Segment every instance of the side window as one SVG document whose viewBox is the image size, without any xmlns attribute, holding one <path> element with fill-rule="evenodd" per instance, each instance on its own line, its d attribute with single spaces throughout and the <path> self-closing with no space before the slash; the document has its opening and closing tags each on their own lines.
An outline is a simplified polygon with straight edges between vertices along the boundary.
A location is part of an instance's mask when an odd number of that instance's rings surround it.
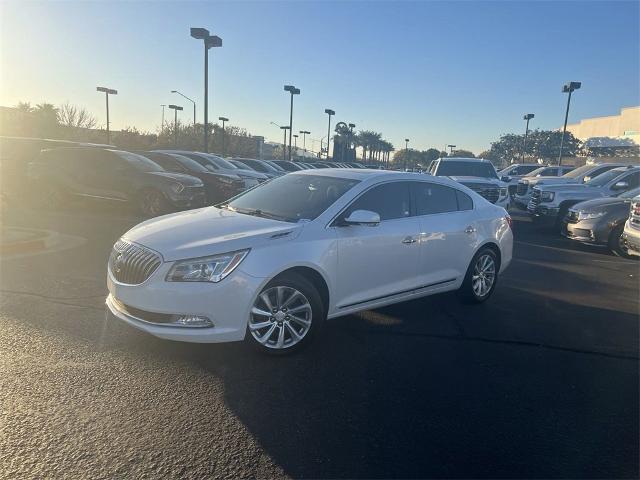
<svg viewBox="0 0 640 480">
<path fill-rule="evenodd" d="M 463 192 L 456 189 L 456 193 L 458 204 L 458 210 L 462 211 L 469 210 L 473 210 L 473 202 L 470 196 Z"/>
<path fill-rule="evenodd" d="M 611 166 L 604 166 L 597 169 L 591 173 L 590 178 L 594 178 L 607 171 L 613 168 L 616 168 L 615 164 Z"/>
<path fill-rule="evenodd" d="M 425 215 L 458 211 L 458 207 L 456 189 L 443 185 L 424 182 L 412 182 L 412 187 L 416 208 L 416 215 Z"/>
<path fill-rule="evenodd" d="M 638 187 L 640 184 L 640 172 L 635 172 L 619 180 L 620 181 L 626 181 L 629 185 L 627 190 L 629 190 Z"/>
<path fill-rule="evenodd" d="M 410 216 L 410 199 L 409 188 L 407 182 L 392 182 L 375 187 L 365 193 L 357 199 L 351 205 L 346 212 L 345 217 L 355 210 L 367 210 L 375 212 L 379 214 L 382 221 L 406 217 Z"/>
<path fill-rule="evenodd" d="M 543 172 L 542 176 L 557 176 L 558 174 L 558 168 L 549 168 Z"/>
</svg>

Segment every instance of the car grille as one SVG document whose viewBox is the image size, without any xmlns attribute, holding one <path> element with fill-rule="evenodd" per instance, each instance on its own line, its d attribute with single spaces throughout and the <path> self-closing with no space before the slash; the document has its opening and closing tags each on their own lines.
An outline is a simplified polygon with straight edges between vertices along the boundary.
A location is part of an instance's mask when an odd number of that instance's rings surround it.
<svg viewBox="0 0 640 480">
<path fill-rule="evenodd" d="M 567 222 L 572 223 L 577 223 L 578 221 L 578 215 L 579 215 L 578 211 L 573 210 L 569 210 L 568 214 L 567 212 L 566 218 Z"/>
<path fill-rule="evenodd" d="M 526 194 L 528 190 L 529 186 L 529 183 L 519 182 L 517 186 L 517 195 L 521 195 L 521 196 Z"/>
<path fill-rule="evenodd" d="M 640 201 L 634 201 L 636 202 L 632 202 L 631 206 L 630 215 L 630 222 L 631 226 L 637 229 L 640 229 Z"/>
<path fill-rule="evenodd" d="M 531 204 L 535 207 L 540 203 L 541 196 L 541 192 L 539 189 L 535 188 L 534 187 L 531 198 L 530 203 Z"/>
<path fill-rule="evenodd" d="M 498 200 L 499 196 L 499 188 L 491 184 L 462 183 L 466 186 L 485 198 L 492 203 L 494 203 Z"/>
<path fill-rule="evenodd" d="M 147 249 L 121 239 L 115 243 L 109 259 L 109 268 L 114 278 L 120 283 L 134 285 L 140 284 L 147 280 L 159 266 L 162 263 L 160 257 L 155 253 Z"/>
</svg>

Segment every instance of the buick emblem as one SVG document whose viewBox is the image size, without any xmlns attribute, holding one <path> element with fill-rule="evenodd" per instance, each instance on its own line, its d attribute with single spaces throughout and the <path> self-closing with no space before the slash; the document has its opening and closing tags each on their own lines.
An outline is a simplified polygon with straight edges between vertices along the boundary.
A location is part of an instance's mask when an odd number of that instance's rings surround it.
<svg viewBox="0 0 640 480">
<path fill-rule="evenodd" d="M 119 253 L 116 258 L 114 264 L 114 269 L 115 273 L 120 273 L 122 269 L 123 265 L 124 267 L 123 253 Z"/>
</svg>

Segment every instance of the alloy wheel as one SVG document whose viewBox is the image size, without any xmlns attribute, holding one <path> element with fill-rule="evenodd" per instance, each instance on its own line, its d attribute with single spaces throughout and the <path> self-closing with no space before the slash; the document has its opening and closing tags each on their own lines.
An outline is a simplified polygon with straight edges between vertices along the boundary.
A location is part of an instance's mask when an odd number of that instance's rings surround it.
<svg viewBox="0 0 640 480">
<path fill-rule="evenodd" d="M 251 310 L 249 325 L 249 330 L 254 339 L 265 347 L 277 350 L 286 349 L 300 342 L 310 330 L 312 319 L 312 307 L 305 295 L 295 288 L 288 286 L 276 286 L 264 290 L 257 298 Z"/>
<path fill-rule="evenodd" d="M 474 270 L 472 277 L 472 288 L 475 295 L 480 298 L 484 297 L 490 292 L 495 280 L 495 274 L 496 266 L 493 258 L 490 254 L 486 253 L 479 256 L 475 263 Z"/>
</svg>

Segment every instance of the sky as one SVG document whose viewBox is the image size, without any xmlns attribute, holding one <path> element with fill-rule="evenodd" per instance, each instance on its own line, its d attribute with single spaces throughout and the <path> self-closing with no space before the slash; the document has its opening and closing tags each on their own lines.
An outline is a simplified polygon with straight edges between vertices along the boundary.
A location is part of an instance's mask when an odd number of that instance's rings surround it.
<svg viewBox="0 0 640 480">
<path fill-rule="evenodd" d="M 104 95 L 96 92 L 97 85 L 118 89 L 118 95 L 110 99 L 111 130 L 132 126 L 144 131 L 156 131 L 161 124 L 162 104 L 176 103 L 185 107 L 179 118 L 191 122 L 192 104 L 169 91 L 177 89 L 196 101 L 198 122 L 203 120 L 203 45 L 189 36 L 189 27 L 204 27 L 223 39 L 223 47 L 210 50 L 209 120 L 227 116 L 231 123 L 274 141 L 281 141 L 281 130 L 270 123 L 289 124 L 289 96 L 282 87 L 291 83 L 302 90 L 295 98 L 293 130 L 310 130 L 307 147 L 314 146 L 327 133 L 326 107 L 337 111 L 333 120 L 355 123 L 357 129 L 376 130 L 400 149 L 408 137 L 412 148 L 423 149 L 454 144 L 479 154 L 503 133 L 524 131 L 524 113 L 535 113 L 530 128 L 553 129 L 563 125 L 566 97 L 561 86 L 568 81 L 582 81 L 582 87 L 572 98 L 569 123 L 590 117 L 617 114 L 622 107 L 640 105 L 640 2 L 552 1 L 394 1 L 270 1 L 42 2 L 0 1 L 0 106 L 14 106 L 20 101 L 60 104 L 67 102 L 87 108 L 103 126 L 105 122 Z"/>
</svg>

